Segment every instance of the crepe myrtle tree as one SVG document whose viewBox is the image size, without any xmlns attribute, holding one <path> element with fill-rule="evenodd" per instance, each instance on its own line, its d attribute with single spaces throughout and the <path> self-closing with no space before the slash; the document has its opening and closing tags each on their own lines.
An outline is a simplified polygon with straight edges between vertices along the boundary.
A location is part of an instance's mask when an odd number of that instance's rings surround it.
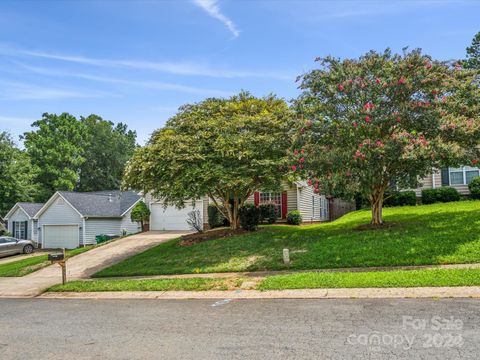
<svg viewBox="0 0 480 360">
<path fill-rule="evenodd" d="M 186 200 L 208 196 L 217 208 L 229 221 L 232 229 L 237 229 L 239 222 L 239 211 L 246 199 L 259 189 L 279 189 L 282 178 L 282 167 L 285 163 L 287 150 L 291 145 L 289 134 L 296 121 L 285 101 L 272 95 L 262 98 L 257 98 L 246 92 L 241 93 L 228 99 L 210 98 L 198 103 L 185 105 L 180 108 L 178 113 L 167 121 L 165 127 L 155 132 L 146 146 L 137 150 L 127 166 L 124 181 L 124 187 L 141 189 L 162 200 L 165 205 L 183 206 Z"/>
<path fill-rule="evenodd" d="M 382 209 L 386 189 L 392 185 L 400 189 L 417 187 L 419 178 L 426 176 L 436 166 L 478 164 L 479 119 L 478 114 L 479 95 L 475 71 L 464 70 L 458 65 L 435 61 L 418 50 L 408 52 L 405 48 L 402 55 L 393 54 L 388 49 L 382 53 L 370 52 L 358 59 L 341 60 L 331 57 L 317 59 L 321 67 L 299 77 L 302 93 L 294 104 L 303 122 L 291 154 L 291 172 L 307 176 L 315 192 L 352 197 L 359 193 L 369 199 L 372 211 L 371 224 L 377 226 L 383 224 Z"/>
</svg>

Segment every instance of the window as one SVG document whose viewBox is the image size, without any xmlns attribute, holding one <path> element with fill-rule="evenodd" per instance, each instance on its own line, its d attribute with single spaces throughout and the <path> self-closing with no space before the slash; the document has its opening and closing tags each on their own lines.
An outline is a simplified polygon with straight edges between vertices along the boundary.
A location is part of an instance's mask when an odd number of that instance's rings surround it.
<svg viewBox="0 0 480 360">
<path fill-rule="evenodd" d="M 275 210 L 278 218 L 282 218 L 282 212 L 281 193 L 279 192 L 267 193 L 261 192 L 259 195 L 259 205 L 266 204 L 271 204 L 275 205 Z"/>
<path fill-rule="evenodd" d="M 466 166 L 467 167 L 455 168 L 449 168 L 450 181 L 450 185 L 468 185 L 472 180 L 480 175 L 480 169 L 472 167 Z"/>
<path fill-rule="evenodd" d="M 26 228 L 26 222 L 24 221 L 15 221 L 14 224 L 14 231 L 13 236 L 18 239 L 27 239 Z"/>
</svg>

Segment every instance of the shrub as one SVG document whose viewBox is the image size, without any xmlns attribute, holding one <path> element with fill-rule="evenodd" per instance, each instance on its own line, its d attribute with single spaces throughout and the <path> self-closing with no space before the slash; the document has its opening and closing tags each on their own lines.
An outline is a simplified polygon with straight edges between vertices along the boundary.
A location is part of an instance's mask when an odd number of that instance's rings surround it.
<svg viewBox="0 0 480 360">
<path fill-rule="evenodd" d="M 136 222 L 140 222 L 142 230 L 143 231 L 145 231 L 145 223 L 148 223 L 150 216 L 150 211 L 148 207 L 143 201 L 139 201 L 133 208 L 131 212 L 131 220 Z"/>
<path fill-rule="evenodd" d="M 438 189 L 438 196 L 437 194 L 438 201 L 443 202 L 448 202 L 459 201 L 461 197 L 460 196 L 459 192 L 454 188 L 448 187 L 442 187 Z"/>
<path fill-rule="evenodd" d="M 228 221 L 215 205 L 209 205 L 208 208 L 208 222 L 209 226 L 211 229 L 222 226 L 228 225 Z"/>
<path fill-rule="evenodd" d="M 476 177 L 476 178 L 472 180 L 468 186 L 469 189 L 471 194 L 472 198 L 476 199 L 480 199 L 480 177 Z"/>
<path fill-rule="evenodd" d="M 443 187 L 436 189 L 428 189 L 422 190 L 422 204 L 430 204 L 438 202 L 449 202 L 458 201 L 462 198 L 459 193 L 455 188 L 447 187 Z"/>
<path fill-rule="evenodd" d="M 260 210 L 252 204 L 246 204 L 239 210 L 240 224 L 242 228 L 249 231 L 253 231 L 257 229 L 260 219 Z"/>
<path fill-rule="evenodd" d="M 300 225 L 302 221 L 302 216 L 299 210 L 293 210 L 287 213 L 287 223 L 293 225 Z"/>
<path fill-rule="evenodd" d="M 438 201 L 437 198 L 437 189 L 424 189 L 421 194 L 422 200 L 422 204 L 432 204 Z"/>
<path fill-rule="evenodd" d="M 270 224 L 272 224 L 276 222 L 277 218 L 277 216 L 274 204 L 263 204 L 259 206 L 260 216 L 260 222 L 266 222 Z"/>
<path fill-rule="evenodd" d="M 395 191 L 391 191 L 393 192 L 388 192 L 385 194 L 387 198 L 384 203 L 385 206 L 412 206 L 416 205 L 416 195 L 415 191 L 400 191 L 402 192 Z"/>
</svg>

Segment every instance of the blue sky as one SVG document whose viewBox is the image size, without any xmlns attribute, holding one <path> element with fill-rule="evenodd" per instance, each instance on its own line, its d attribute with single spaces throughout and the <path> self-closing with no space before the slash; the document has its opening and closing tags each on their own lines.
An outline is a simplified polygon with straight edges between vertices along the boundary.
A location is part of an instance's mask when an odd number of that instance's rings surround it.
<svg viewBox="0 0 480 360">
<path fill-rule="evenodd" d="M 403 47 L 420 48 L 435 58 L 445 60 L 462 58 L 475 33 L 480 31 L 480 1 L 235 1 L 231 0 L 153 1 L 48 1 L 2 0 L 0 4 L 0 130 L 8 130 L 17 138 L 44 112 L 70 112 L 76 116 L 94 113 L 115 122 L 124 122 L 137 131 L 139 144 L 143 144 L 153 130 L 162 126 L 180 105 L 213 96 L 227 96 L 244 89 L 261 96 L 272 92 L 288 100 L 299 95 L 294 77 L 315 67 L 314 58 L 320 56 L 356 57 L 371 49 L 382 50 L 387 47 L 399 52 Z"/>
</svg>

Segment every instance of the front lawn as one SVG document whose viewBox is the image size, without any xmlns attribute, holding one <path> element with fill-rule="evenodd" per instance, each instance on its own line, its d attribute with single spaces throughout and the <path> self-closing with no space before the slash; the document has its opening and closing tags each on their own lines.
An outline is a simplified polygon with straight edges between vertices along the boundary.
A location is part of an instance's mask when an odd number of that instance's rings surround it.
<svg viewBox="0 0 480 360">
<path fill-rule="evenodd" d="M 431 269 L 427 270 L 420 270 L 377 272 L 329 272 L 301 273 L 285 275 L 271 276 L 264 279 L 259 285 L 259 289 L 264 290 L 300 289 L 311 288 L 381 288 L 404 287 L 431 287 L 454 286 L 476 286 L 480 285 L 480 269 Z"/>
<path fill-rule="evenodd" d="M 90 292 L 113 291 L 195 291 L 220 290 L 227 290 L 238 289 L 241 285 L 244 279 L 238 278 L 233 278 L 229 279 L 219 278 L 215 279 L 211 278 L 180 278 L 178 279 L 156 279 L 134 280 L 104 280 L 82 281 L 75 281 L 69 282 L 64 285 L 56 285 L 46 290 L 53 292 Z"/>
<path fill-rule="evenodd" d="M 20 277 L 28 274 L 38 270 L 47 266 L 51 264 L 48 260 L 48 255 L 46 254 L 27 258 L 20 260 L 0 265 L 0 277 Z M 66 251 L 66 259 L 79 254 L 89 250 L 96 246 L 86 246 L 79 248 L 75 249 Z"/>
<path fill-rule="evenodd" d="M 359 225 L 368 224 L 370 219 L 370 213 L 367 209 L 351 213 L 331 223 L 302 226 L 265 226 L 260 231 L 233 237 L 207 241 L 190 246 L 182 247 L 177 245 L 178 240 L 167 242 L 98 272 L 95 276 L 104 277 L 166 274 L 297 269 L 413 265 L 463 263 L 473 263 L 480 262 L 480 201 L 463 201 L 454 203 L 436 204 L 410 207 L 386 208 L 384 214 L 385 221 L 393 226 L 378 230 L 358 230 Z M 292 263 L 288 266 L 282 263 L 282 251 L 285 247 L 290 249 Z"/>
</svg>

